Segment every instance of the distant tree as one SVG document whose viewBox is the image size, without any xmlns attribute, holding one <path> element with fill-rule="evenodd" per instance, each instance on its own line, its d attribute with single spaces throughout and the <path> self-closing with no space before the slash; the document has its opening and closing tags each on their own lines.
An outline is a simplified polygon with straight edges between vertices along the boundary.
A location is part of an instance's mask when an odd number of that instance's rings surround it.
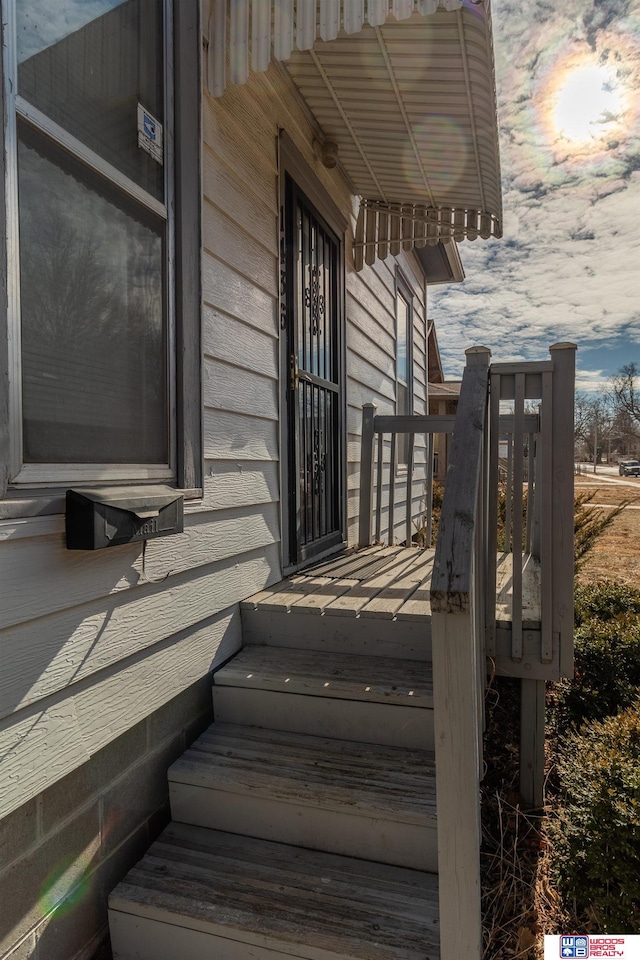
<svg viewBox="0 0 640 960">
<path fill-rule="evenodd" d="M 612 379 L 612 390 L 615 405 L 619 411 L 624 411 L 636 426 L 640 426 L 640 368 L 633 362 L 620 368 L 618 372 Z"/>
<path fill-rule="evenodd" d="M 630 454 L 637 456 L 640 450 L 640 366 L 633 362 L 620 368 L 617 374 L 611 378 L 610 395 L 614 411 L 614 438 L 612 442 L 620 455 Z"/>
<path fill-rule="evenodd" d="M 612 438 L 613 427 L 615 420 L 615 411 L 609 395 L 605 393 L 595 394 L 577 393 L 575 400 L 575 413 L 574 430 L 576 443 L 581 443 L 585 446 L 589 456 L 595 465 L 601 458 L 601 453 L 607 444 L 607 448 Z"/>
</svg>

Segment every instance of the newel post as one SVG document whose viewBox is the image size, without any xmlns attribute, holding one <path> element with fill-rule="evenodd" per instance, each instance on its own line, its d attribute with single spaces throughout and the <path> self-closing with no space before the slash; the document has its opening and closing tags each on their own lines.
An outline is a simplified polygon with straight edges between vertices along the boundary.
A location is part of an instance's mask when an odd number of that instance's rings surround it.
<svg viewBox="0 0 640 960">
<path fill-rule="evenodd" d="M 431 624 L 434 698 L 434 715 L 441 950 L 441 960 L 480 960 L 482 953 L 480 866 L 480 844 L 481 836 L 479 783 L 481 762 L 482 700 L 484 688 L 484 620 L 482 616 L 483 592 L 477 581 L 484 571 L 483 515 L 487 401 L 490 351 L 483 346 L 468 349 L 456 419 L 439 528 L 430 596 L 432 613 Z"/>
<path fill-rule="evenodd" d="M 560 676 L 572 677 L 574 670 L 573 635 L 574 619 L 574 409 L 575 387 L 575 358 L 577 346 L 569 341 L 550 346 L 550 353 L 553 365 L 552 410 L 552 525 L 553 535 L 551 551 L 552 557 L 552 633 L 558 636 L 560 648 Z"/>
<path fill-rule="evenodd" d="M 358 543 L 360 547 L 370 546 L 372 539 L 373 474 L 374 442 L 374 424 L 376 405 L 372 403 L 363 404 L 362 417 L 361 450 L 360 467 L 359 525 Z"/>
</svg>

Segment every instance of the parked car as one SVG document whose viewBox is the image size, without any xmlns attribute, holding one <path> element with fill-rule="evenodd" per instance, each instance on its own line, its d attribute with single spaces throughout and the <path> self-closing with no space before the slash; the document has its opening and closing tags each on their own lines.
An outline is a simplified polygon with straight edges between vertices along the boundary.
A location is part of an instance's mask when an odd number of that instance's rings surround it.
<svg viewBox="0 0 640 960">
<path fill-rule="evenodd" d="M 636 459 L 629 459 L 631 458 L 619 461 L 619 474 L 622 476 L 640 476 L 640 462 Z"/>
</svg>

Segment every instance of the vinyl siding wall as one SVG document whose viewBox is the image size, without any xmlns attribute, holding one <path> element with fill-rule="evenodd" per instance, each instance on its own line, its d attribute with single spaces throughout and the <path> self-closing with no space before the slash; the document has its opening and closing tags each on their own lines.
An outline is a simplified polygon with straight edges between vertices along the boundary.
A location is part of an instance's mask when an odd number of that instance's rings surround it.
<svg viewBox="0 0 640 960">
<path fill-rule="evenodd" d="M 395 413 L 396 381 L 396 270 L 399 266 L 413 293 L 413 355 L 414 413 L 426 413 L 426 312 L 424 276 L 412 254 L 377 262 L 359 273 L 354 272 L 351 249 L 356 206 L 348 185 L 338 170 L 326 170 L 311 150 L 316 131 L 286 77 L 273 67 L 267 74 L 253 77 L 242 87 L 229 87 L 220 100 L 206 98 L 204 108 L 205 227 L 205 277 L 209 270 L 218 282 L 205 281 L 205 351 L 211 351 L 205 362 L 220 378 L 205 394 L 205 423 L 212 423 L 211 446 L 206 438 L 207 472 L 217 477 L 223 469 L 230 482 L 244 481 L 243 475 L 251 466 L 265 489 L 278 484 L 277 426 L 279 337 L 278 322 L 278 225 L 277 130 L 285 130 L 334 205 L 338 207 L 349 226 L 346 237 L 347 503 L 348 537 L 351 544 L 357 543 L 359 465 L 362 405 L 374 401 L 380 413 Z M 396 539 L 404 536 L 404 489 L 397 489 Z M 421 476 L 420 464 L 424 464 L 424 445 L 415 442 L 416 477 Z M 414 504 L 418 507 L 424 486 L 418 479 L 413 488 Z M 240 431 L 238 441 L 231 445 L 228 429 Z M 386 528 L 388 502 L 383 498 Z M 245 457 L 256 459 L 250 463 L 238 462 Z M 251 451 L 258 444 L 261 456 Z"/>
<path fill-rule="evenodd" d="M 347 278 L 347 358 L 348 500 L 349 538 L 352 543 L 357 542 L 359 511 L 359 495 L 362 407 L 364 403 L 373 402 L 379 415 L 396 413 L 396 391 L 396 268 L 400 268 L 413 293 L 413 413 L 426 414 L 426 392 L 425 287 L 414 258 L 405 255 L 395 259 L 390 257 L 359 273 L 351 272 Z M 406 491 L 406 472 L 397 469 L 395 481 L 394 541 L 405 541 Z M 425 485 L 420 479 L 426 475 L 424 438 L 417 436 L 415 441 L 412 495 L 414 512 L 418 510 Z M 387 539 L 389 524 L 389 471 L 390 447 L 388 439 L 385 443 L 382 500 L 382 537 Z"/>
<path fill-rule="evenodd" d="M 242 645 L 237 603 L 280 577 L 278 242 L 277 134 L 283 127 L 353 227 L 353 199 L 339 171 L 327 171 L 312 155 L 313 126 L 286 78 L 274 67 L 216 101 L 203 96 L 203 318 L 204 491 L 202 500 L 186 505 L 184 534 L 148 542 L 144 565 L 140 544 L 89 553 L 66 551 L 62 514 L 0 520 L 0 895 L 20 877 L 23 916 L 6 916 L 0 931 L 0 957 L 71 960 L 87 949 L 71 934 L 55 950 L 50 928 L 55 917 L 38 893 L 44 878 L 36 867 L 39 852 L 63 836 L 57 824 L 47 827 L 48 792 L 67 777 L 77 778 L 109 748 L 117 758 L 122 743 L 122 769 L 115 763 L 105 780 L 80 788 L 72 800 L 81 807 L 77 822 L 96 804 L 82 837 L 98 851 L 98 865 L 108 856 L 110 882 L 116 882 L 140 853 L 131 839 L 145 823 L 145 841 L 162 826 L 166 797 L 138 812 L 134 804 L 118 813 L 126 821 L 122 843 L 109 847 L 105 802 L 119 777 L 139 775 L 140 791 L 148 782 L 149 755 L 169 761 L 177 748 L 175 738 L 150 740 L 153 717 L 172 716 L 170 705 L 181 694 L 181 747 L 203 713 L 201 680 Z M 392 258 L 356 274 L 351 267 L 351 232 L 346 239 L 348 514 L 350 540 L 356 537 L 361 404 L 374 400 L 381 414 L 395 411 L 395 262 Z M 399 262 L 414 291 L 414 364 L 415 412 L 425 411 L 425 310 L 423 281 L 412 256 L 402 256 Z M 134 730 L 146 742 L 133 760 L 125 750 Z M 73 833 L 74 815 L 71 801 L 63 828 Z"/>
</svg>

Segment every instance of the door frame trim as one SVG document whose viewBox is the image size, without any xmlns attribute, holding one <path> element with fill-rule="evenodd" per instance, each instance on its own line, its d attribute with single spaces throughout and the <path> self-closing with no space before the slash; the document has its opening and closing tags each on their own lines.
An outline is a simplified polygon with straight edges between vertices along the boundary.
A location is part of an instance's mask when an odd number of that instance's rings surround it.
<svg viewBox="0 0 640 960">
<path fill-rule="evenodd" d="M 346 325 L 346 297 L 345 236 L 348 226 L 348 219 L 339 209 L 284 129 L 279 129 L 277 140 L 278 188 L 279 281 L 278 286 L 279 377 L 280 522 L 281 536 L 280 550 L 283 577 L 320 560 L 320 555 L 293 563 L 289 562 L 290 527 L 288 485 L 288 432 L 287 399 L 289 368 L 285 332 L 286 308 L 282 279 L 285 263 L 284 233 L 285 227 L 283 215 L 285 204 L 287 174 L 316 209 L 336 236 L 338 243 L 338 306 L 339 318 L 338 341 L 340 386 L 339 393 L 339 412 L 342 425 L 339 438 L 340 470 L 338 494 L 340 499 L 342 542 L 330 548 L 327 553 L 337 552 L 347 541 L 347 488 Z"/>
</svg>

